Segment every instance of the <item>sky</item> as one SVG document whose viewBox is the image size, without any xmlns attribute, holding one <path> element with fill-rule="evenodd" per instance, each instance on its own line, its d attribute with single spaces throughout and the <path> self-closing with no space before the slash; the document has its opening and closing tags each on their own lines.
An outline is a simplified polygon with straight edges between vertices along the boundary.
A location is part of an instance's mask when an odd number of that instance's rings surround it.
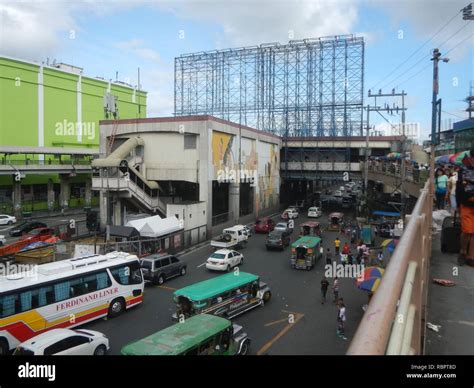
<svg viewBox="0 0 474 388">
<path fill-rule="evenodd" d="M 462 20 L 461 9 L 469 4 L 469 0 L 315 0 L 309 1 L 287 0 L 187 0 L 160 1 L 144 0 L 83 0 L 79 1 L 53 0 L 0 0 L 0 54 L 40 62 L 52 61 L 68 63 L 83 68 L 86 76 L 116 79 L 137 85 L 137 69 L 140 68 L 140 86 L 148 92 L 148 117 L 172 115 L 174 106 L 174 58 L 181 54 L 273 42 L 287 43 L 291 39 L 300 39 L 345 34 L 363 35 L 365 42 L 364 104 L 374 104 L 374 99 L 367 97 L 368 90 L 377 93 L 380 87 L 385 94 L 395 88 L 397 92 L 406 91 L 406 122 L 421 124 L 420 140 L 427 139 L 431 123 L 432 71 L 431 50 L 436 47 L 449 58 L 449 62 L 440 64 L 440 95 L 443 106 L 442 125 L 467 118 L 465 99 L 474 80 L 474 21 Z M 381 131 L 389 126 L 385 119 L 393 123 L 399 123 L 400 115 L 383 113 L 385 118 L 373 112 L 370 124 Z M 401 99 L 377 99 L 378 106 L 385 103 L 401 105 Z"/>
</svg>

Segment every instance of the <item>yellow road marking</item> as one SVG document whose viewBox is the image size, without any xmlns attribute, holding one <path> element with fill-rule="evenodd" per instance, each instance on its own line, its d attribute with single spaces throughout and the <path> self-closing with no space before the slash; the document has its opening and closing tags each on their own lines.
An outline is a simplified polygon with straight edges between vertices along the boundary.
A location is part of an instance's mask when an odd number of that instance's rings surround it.
<svg viewBox="0 0 474 388">
<path fill-rule="evenodd" d="M 266 353 L 271 346 L 282 337 L 295 325 L 299 322 L 298 321 L 304 317 L 304 314 L 295 313 L 295 320 L 293 323 L 289 323 L 274 337 L 262 347 L 261 347 L 257 353 L 257 355 L 261 355 Z"/>
<path fill-rule="evenodd" d="M 266 327 L 267 327 L 283 322 L 288 322 L 288 318 L 283 318 L 285 319 L 282 319 L 270 322 L 264 325 Z"/>
<path fill-rule="evenodd" d="M 161 285 L 163 286 L 158 286 L 158 288 L 169 290 L 174 291 L 178 290 L 176 288 L 168 287 L 169 286 L 165 286 Z"/>
</svg>

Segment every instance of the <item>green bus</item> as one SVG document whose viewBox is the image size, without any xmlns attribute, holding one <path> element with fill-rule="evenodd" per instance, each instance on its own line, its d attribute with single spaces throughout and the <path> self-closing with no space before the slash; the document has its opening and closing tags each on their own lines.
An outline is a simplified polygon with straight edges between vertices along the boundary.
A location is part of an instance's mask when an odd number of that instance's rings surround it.
<svg viewBox="0 0 474 388">
<path fill-rule="evenodd" d="M 316 262 L 320 259 L 322 255 L 321 248 L 321 238 L 313 236 L 303 236 L 294 242 L 291 246 L 291 254 L 290 263 L 292 268 L 301 269 L 311 270 L 314 266 Z"/>
<path fill-rule="evenodd" d="M 156 356 L 179 355 L 243 355 L 247 354 L 250 344 L 250 340 L 241 326 L 232 323 L 226 319 L 212 315 L 204 314 L 199 314 L 162 330 L 140 340 L 129 344 L 121 349 L 121 355 L 139 355 Z"/>
<path fill-rule="evenodd" d="M 242 313 L 258 306 L 262 306 L 271 299 L 271 291 L 267 284 L 260 281 L 259 276 L 241 271 L 234 271 L 185 287 L 174 292 L 174 300 L 177 309 L 175 314 L 173 314 L 173 319 L 178 320 L 198 314 L 211 314 L 228 318 L 232 318 Z"/>
</svg>

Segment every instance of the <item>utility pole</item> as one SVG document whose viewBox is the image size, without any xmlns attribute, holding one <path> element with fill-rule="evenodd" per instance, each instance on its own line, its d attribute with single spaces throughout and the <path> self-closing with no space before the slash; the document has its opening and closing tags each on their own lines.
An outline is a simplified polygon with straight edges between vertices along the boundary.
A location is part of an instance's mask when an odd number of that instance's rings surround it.
<svg viewBox="0 0 474 388">
<path fill-rule="evenodd" d="M 401 173 L 400 191 L 401 201 L 400 206 L 400 210 L 402 220 L 404 220 L 406 207 L 405 204 L 406 203 L 405 194 L 404 184 L 406 172 L 405 158 L 406 124 L 405 112 L 407 109 L 405 106 L 405 97 L 407 94 L 404 90 L 400 93 L 396 93 L 394 88 L 390 93 L 383 93 L 381 89 L 379 89 L 378 93 L 372 94 L 370 89 L 368 93 L 368 97 L 374 98 L 374 105 L 376 106 L 370 108 L 370 110 L 378 112 L 386 112 L 392 114 L 401 112 L 402 128 L 402 139 L 400 143 L 401 162 L 400 175 Z M 377 97 L 402 97 L 402 105 L 401 107 L 393 105 L 392 107 L 386 104 L 384 108 L 377 106 Z"/>
<path fill-rule="evenodd" d="M 368 161 L 369 149 L 369 139 L 370 123 L 369 119 L 370 111 L 370 107 L 371 106 L 367 105 L 367 116 L 366 135 L 366 139 L 365 160 L 365 166 L 364 187 L 364 193 L 367 199 L 368 187 L 368 169 L 369 165 Z"/>
<path fill-rule="evenodd" d="M 436 131 L 437 125 L 437 107 L 439 103 L 438 99 L 439 85 L 438 66 L 438 62 L 441 60 L 446 63 L 450 60 L 447 58 L 441 58 L 441 54 L 436 47 L 433 51 L 433 56 L 431 59 L 433 62 L 433 83 L 432 106 L 432 114 L 431 131 L 430 164 L 430 192 L 431 204 L 433 204 L 434 192 L 434 188 L 435 174 L 434 170 L 435 166 L 435 147 L 439 142 Z"/>
</svg>

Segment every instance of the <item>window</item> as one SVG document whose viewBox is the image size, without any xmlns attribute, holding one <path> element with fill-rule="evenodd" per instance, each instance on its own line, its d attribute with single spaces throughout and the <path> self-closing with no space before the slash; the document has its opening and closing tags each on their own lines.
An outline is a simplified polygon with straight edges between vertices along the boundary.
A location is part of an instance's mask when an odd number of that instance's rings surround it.
<svg viewBox="0 0 474 388">
<path fill-rule="evenodd" d="M 15 314 L 16 306 L 18 298 L 18 294 L 12 294 L 8 295 L 0 296 L 0 317 L 2 318 Z"/>
<path fill-rule="evenodd" d="M 161 259 L 161 267 L 162 267 L 166 266 L 170 264 L 170 258 L 163 258 L 165 259 Z"/>
<path fill-rule="evenodd" d="M 184 149 L 196 149 L 197 140 L 197 136 L 193 134 L 185 134 L 184 137 Z"/>
<path fill-rule="evenodd" d="M 173 263 L 174 264 L 179 262 L 179 260 L 175 257 L 171 257 L 171 263 Z"/>
<path fill-rule="evenodd" d="M 207 355 L 212 353 L 213 351 L 214 338 L 211 338 L 211 339 L 203 343 L 199 346 L 198 355 Z"/>
<path fill-rule="evenodd" d="M 72 336 L 67 339 L 67 345 L 68 349 L 79 346 L 85 344 L 89 342 L 89 338 L 82 336 L 76 335 L 78 336 Z"/>
<path fill-rule="evenodd" d="M 143 281 L 141 273 L 139 262 L 135 262 L 130 264 L 117 267 L 110 269 L 112 275 L 117 282 L 122 285 L 139 284 Z"/>
<path fill-rule="evenodd" d="M 68 341 L 69 337 L 59 341 L 47 347 L 44 351 L 44 355 L 53 355 L 66 350 L 69 348 L 68 345 Z"/>
<path fill-rule="evenodd" d="M 64 281 L 54 285 L 55 301 L 57 302 L 65 300 L 69 298 L 70 298 L 71 294 L 70 282 L 68 281 Z"/>
</svg>

